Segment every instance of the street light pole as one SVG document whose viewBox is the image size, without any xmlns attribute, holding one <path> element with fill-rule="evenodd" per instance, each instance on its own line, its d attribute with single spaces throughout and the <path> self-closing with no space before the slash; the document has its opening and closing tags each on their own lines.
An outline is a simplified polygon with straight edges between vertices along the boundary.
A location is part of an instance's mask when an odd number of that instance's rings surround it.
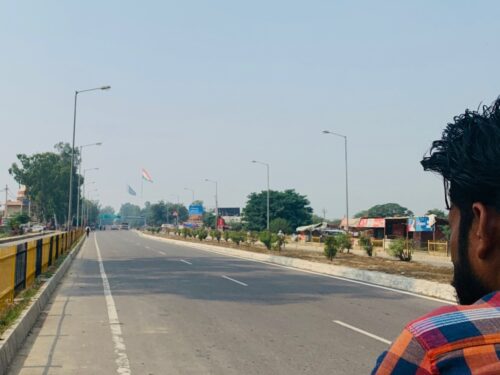
<svg viewBox="0 0 500 375">
<path fill-rule="evenodd" d="M 91 146 L 101 146 L 103 142 L 99 142 L 95 143 L 83 145 L 79 146 L 80 152 L 80 159 L 78 177 L 78 181 L 77 188 L 78 192 L 77 209 L 76 215 L 77 219 L 77 228 L 82 224 L 84 224 L 80 222 L 80 203 L 81 199 L 80 192 L 81 176 L 82 156 L 83 152 L 83 148 Z"/>
<path fill-rule="evenodd" d="M 215 212 L 215 229 L 218 230 L 218 212 L 219 214 L 218 207 L 218 182 L 214 180 L 206 179 L 204 180 L 207 182 L 211 182 L 215 184 L 215 205 L 216 203 Z"/>
<path fill-rule="evenodd" d="M 103 86 L 101 87 L 83 90 L 76 90 L 74 98 L 74 111 L 73 132 L 72 139 L 71 160 L 70 173 L 69 190 L 68 209 L 67 226 L 68 231 L 72 225 L 72 197 L 73 181 L 75 149 L 76 122 L 77 106 L 77 102 L 78 94 L 80 93 L 98 90 L 107 90 L 111 88 L 110 86 Z"/>
<path fill-rule="evenodd" d="M 348 180 L 348 167 L 347 140 L 347 136 L 337 133 L 326 130 L 325 131 L 324 129 L 323 134 L 328 134 L 344 138 L 345 154 L 345 177 L 346 199 L 346 228 L 348 232 L 349 230 L 349 200 L 348 195 L 349 197 Z"/>
<path fill-rule="evenodd" d="M 172 194 L 170 195 L 177 198 L 177 207 L 175 221 L 177 227 L 178 225 L 178 218 L 180 203 L 180 196 L 177 194 Z"/>
<path fill-rule="evenodd" d="M 269 183 L 270 177 L 270 164 L 268 163 L 263 162 L 255 160 L 252 160 L 252 163 L 261 164 L 261 165 L 265 165 L 267 170 L 267 229 L 269 232 L 270 228 L 270 181 Z"/>
<path fill-rule="evenodd" d="M 83 173 L 84 179 L 83 200 L 85 200 L 86 196 L 86 191 L 85 191 L 87 186 L 86 179 L 86 172 L 88 171 L 99 170 L 99 168 L 87 168 L 89 169 L 84 169 Z M 84 212 L 83 212 L 85 207 L 82 207 L 82 212 L 80 213 L 81 217 L 81 223 L 83 227 L 84 217 Z"/>
</svg>

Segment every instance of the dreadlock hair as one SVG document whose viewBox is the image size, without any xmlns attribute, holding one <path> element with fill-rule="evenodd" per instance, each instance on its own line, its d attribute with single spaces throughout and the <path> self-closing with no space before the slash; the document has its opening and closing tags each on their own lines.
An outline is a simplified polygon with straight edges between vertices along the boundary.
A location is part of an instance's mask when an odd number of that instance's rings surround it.
<svg viewBox="0 0 500 375">
<path fill-rule="evenodd" d="M 448 123 L 440 139 L 433 142 L 428 156 L 424 157 L 421 163 L 425 171 L 433 171 L 443 176 L 445 181 L 449 182 L 449 194 L 451 202 L 459 208 L 462 215 L 468 216 L 472 214 L 472 203 L 477 202 L 494 207 L 500 213 L 500 97 L 490 106 L 483 106 L 481 112 L 468 110 L 464 113 L 454 118 L 452 123 Z"/>
</svg>

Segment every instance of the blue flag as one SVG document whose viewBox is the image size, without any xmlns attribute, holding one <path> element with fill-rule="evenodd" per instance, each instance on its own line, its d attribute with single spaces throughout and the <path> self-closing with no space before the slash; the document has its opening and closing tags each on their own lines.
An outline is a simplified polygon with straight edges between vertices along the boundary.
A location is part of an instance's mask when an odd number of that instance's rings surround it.
<svg viewBox="0 0 500 375">
<path fill-rule="evenodd" d="M 137 195 L 135 191 L 129 186 L 131 185 L 127 185 L 128 189 L 128 193 L 133 196 L 136 196 Z"/>
</svg>

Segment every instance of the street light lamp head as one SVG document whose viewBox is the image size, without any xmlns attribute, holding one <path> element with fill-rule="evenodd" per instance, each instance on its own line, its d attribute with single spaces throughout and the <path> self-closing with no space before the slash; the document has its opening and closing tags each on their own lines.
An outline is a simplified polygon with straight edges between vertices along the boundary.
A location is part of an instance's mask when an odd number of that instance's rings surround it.
<svg viewBox="0 0 500 375">
<path fill-rule="evenodd" d="M 103 145 L 102 144 L 102 142 L 98 142 L 94 145 L 99 146 Z"/>
<path fill-rule="evenodd" d="M 107 85 L 109 86 L 103 86 L 99 89 L 103 90 L 107 90 L 111 89 L 111 86 Z"/>
<path fill-rule="evenodd" d="M 257 163 L 257 161 L 255 160 L 250 161 L 253 163 Z"/>
<path fill-rule="evenodd" d="M 325 134 L 330 134 L 330 131 L 326 130 L 323 130 L 322 133 Z"/>
</svg>

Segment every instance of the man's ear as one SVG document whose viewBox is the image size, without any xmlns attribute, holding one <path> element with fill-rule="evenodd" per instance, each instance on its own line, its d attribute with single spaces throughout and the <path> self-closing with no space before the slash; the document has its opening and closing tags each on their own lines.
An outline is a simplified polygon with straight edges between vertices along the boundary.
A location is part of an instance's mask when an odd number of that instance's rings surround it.
<svg viewBox="0 0 500 375">
<path fill-rule="evenodd" d="M 477 255 L 482 261 L 488 258 L 495 249 L 496 242 L 498 238 L 498 233 L 500 226 L 500 215 L 491 207 L 489 207 L 479 202 L 477 202 L 472 205 L 473 216 L 472 235 L 477 246 L 475 246 Z"/>
</svg>

